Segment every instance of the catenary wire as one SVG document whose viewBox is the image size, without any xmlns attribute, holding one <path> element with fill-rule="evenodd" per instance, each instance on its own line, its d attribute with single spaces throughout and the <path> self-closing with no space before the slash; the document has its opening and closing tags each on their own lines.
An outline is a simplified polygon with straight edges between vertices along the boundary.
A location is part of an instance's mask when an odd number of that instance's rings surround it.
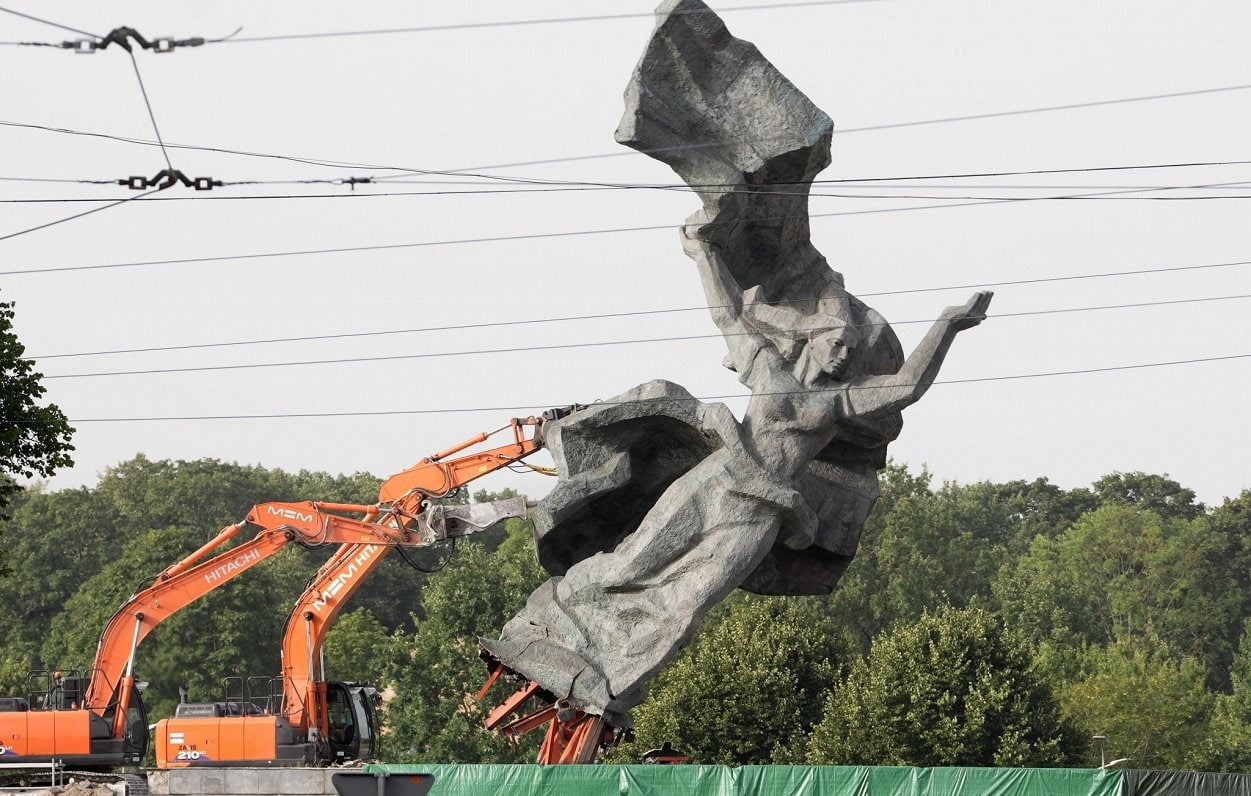
<svg viewBox="0 0 1251 796">
<path fill-rule="evenodd" d="M 443 352 L 428 352 L 315 360 L 176 367 L 44 375 L 43 380 L 126 376 L 310 366 L 452 357 L 592 348 L 627 345 L 682 342 L 754 334 L 754 332 L 730 332 L 653 338 L 563 343 L 547 345 L 503 347 L 497 348 Z M 1083 307 L 1001 313 L 987 317 L 1002 318 L 1122 309 L 1141 308 L 1251 298 L 1251 294 L 1246 294 Z M 934 322 L 934 319 L 913 319 L 893 322 L 894 326 Z M 874 327 L 881 324 L 860 324 L 859 327 Z"/>
<path fill-rule="evenodd" d="M 437 176 L 474 176 L 463 171 L 444 171 L 393 167 L 374 164 L 343 162 L 301 157 L 204 146 L 181 144 L 165 142 L 165 146 L 170 149 L 189 150 L 256 158 L 279 160 L 329 168 L 361 170 L 396 170 L 411 174 L 429 174 Z M 31 129 L 62 134 L 98 138 L 145 146 L 161 146 L 159 142 L 124 136 L 28 123 L 0 120 L 0 126 L 4 126 L 22 129 Z M 484 179 L 524 183 L 531 180 L 525 178 L 490 175 L 479 175 Z"/>
<path fill-rule="evenodd" d="M 841 194 L 818 192 L 808 193 L 727 189 L 708 193 L 765 195 L 771 197 L 804 196 L 823 198 L 863 200 L 969 200 L 1006 202 L 1029 201 L 1211 201 L 1251 199 L 1251 194 L 1226 194 L 1195 196 L 1102 196 L 1094 195 L 1024 196 L 909 194 Z M 193 195 L 157 196 L 146 198 L 143 202 L 196 201 L 327 200 L 362 199 L 404 197 L 531 193 L 535 190 L 498 190 L 420 191 L 332 194 L 272 194 L 221 196 Z M 0 204 L 69 204 L 110 202 L 112 198 L 20 198 L 0 199 Z M 1146 192 L 1208 190 L 1216 186 L 1124 186 L 1117 188 L 1117 192 L 1131 193 Z M 554 188 L 538 189 L 538 192 L 591 191 L 605 188 Z M 1234 188 L 1249 184 L 1249 180 L 1236 183 L 1224 183 L 1223 187 Z M 1089 189 L 1097 186 L 1056 186 L 1070 190 Z M 1029 190 L 1044 190 L 1030 186 Z M 985 190 L 999 189 L 986 186 Z"/>
<path fill-rule="evenodd" d="M 652 149 L 644 153 L 629 151 L 546 159 L 446 170 L 413 169 L 402 167 L 372 165 L 339 161 L 180 144 L 166 144 L 171 148 L 188 149 L 251 157 L 276 159 L 334 168 L 344 168 L 390 170 L 421 174 L 462 175 L 487 169 L 504 168 L 666 152 L 721 145 L 713 142 Z M 1251 84 L 1243 84 L 1160 94 L 1004 111 L 864 126 L 835 131 L 835 135 L 926 125 L 1094 107 L 1242 90 L 1251 88 Z M 35 129 L 63 134 L 97 137 L 138 145 L 159 146 L 158 142 L 127 137 L 26 123 L 0 121 L 0 125 Z M 508 179 L 500 175 L 489 175 L 490 179 Z"/>
<path fill-rule="evenodd" d="M 390 335 L 464 330 L 645 316 L 706 311 L 725 308 L 729 305 L 701 305 L 696 306 L 570 316 L 556 316 L 508 321 L 498 321 L 402 329 L 206 343 L 38 355 L 32 355 L 30 359 L 41 360 L 75 357 L 191 350 L 211 348 L 384 336 Z M 1061 282 L 1078 280 L 1146 275 L 1251 265 L 1251 260 L 1086 274 L 1075 274 L 1036 278 L 856 293 L 858 297 L 863 298 L 934 292 Z"/>
<path fill-rule="evenodd" d="M 141 199 L 161 189 L 154 189 L 143 193 L 114 201 L 108 204 L 66 217 L 0 236 L 0 241 L 6 240 L 54 226 L 77 219 L 130 202 Z"/>
<path fill-rule="evenodd" d="M 448 414 L 482 412 L 520 412 L 548 408 L 543 404 L 525 405 L 362 411 L 219 415 L 113 417 L 109 418 L 73 418 L 70 423 L 230 420 L 341 417 Z M 1251 353 L 1243 353 L 1190 359 L 1077 369 L 934 381 L 933 385 L 980 383 L 1124 371 L 1141 369 L 1195 364 L 1251 358 Z M 693 397 L 693 401 L 724 400 L 751 398 L 751 394 L 736 393 Z M 780 395 L 811 391 L 779 391 L 759 394 Z M 597 401 L 596 405 L 615 403 L 611 401 Z M 41 421 L 25 421 L 29 424 Z M 853 384 L 848 389 L 857 389 Z"/>
<path fill-rule="evenodd" d="M 229 43 L 249 43 L 411 33 L 419 33 L 504 27 L 510 27 L 641 18 L 651 18 L 655 16 L 654 11 L 642 12 L 629 12 L 601 15 L 570 16 L 554 18 L 502 20 L 472 23 L 461 23 L 350 31 L 337 31 L 296 34 L 279 34 L 264 36 L 236 37 Z M 883 0 L 792 0 L 791 2 L 771 3 L 704 10 L 678 11 L 677 14 L 691 15 L 711 13 L 717 14 L 741 11 L 771 10 L 798 7 L 824 6 L 872 2 L 883 2 Z"/>
<path fill-rule="evenodd" d="M 97 39 L 103 38 L 101 36 L 85 31 L 45 19 L 4 7 L 0 7 L 0 12 L 6 13 L 51 26 L 60 29 Z"/>
<path fill-rule="evenodd" d="M 1004 171 L 816 179 L 811 181 L 811 185 L 820 185 L 880 182 L 1085 173 L 1138 170 L 1154 170 L 1249 165 L 1251 160 L 1223 160 L 1219 161 L 1200 161 Z M 619 183 L 599 181 L 549 180 L 531 178 L 520 183 L 524 185 L 618 189 L 678 189 L 734 187 L 725 183 L 708 183 L 691 186 L 684 183 Z M 358 169 L 391 169 L 387 167 L 318 160 L 273 154 L 247 152 L 177 144 L 166 144 L 170 148 L 188 149 L 284 160 L 300 163 Z M 0 125 L 103 138 L 155 146 L 157 143 L 99 133 L 87 132 L 0 120 Z M 271 184 L 345 184 L 344 178 L 329 179 L 229 181 L 228 185 Z M 14 177 L 0 177 L 4 181 L 61 182 L 113 185 L 117 180 L 84 180 Z M 371 182 L 410 182 L 414 184 L 433 184 L 425 180 L 410 181 L 413 170 L 393 167 L 407 173 L 396 175 L 370 176 Z M 468 179 L 447 184 L 476 185 L 475 176 L 463 169 L 431 173 L 435 176 L 463 177 Z M 770 185 L 785 185 L 790 183 L 776 182 Z"/>
<path fill-rule="evenodd" d="M 0 181 L 9 182 L 61 183 L 80 184 L 114 185 L 118 184 L 116 180 L 90 180 L 61 178 L 27 177 L 0 176 Z"/>
<path fill-rule="evenodd" d="M 893 123 L 855 127 L 834 131 L 834 136 L 891 129 L 988 119 L 1084 108 L 1184 97 L 1251 89 L 1251 84 L 1237 85 L 1151 95 L 1022 109 Z M 634 151 L 617 151 L 605 153 L 490 164 L 468 167 L 464 171 L 508 168 L 623 157 L 646 153 Z M 683 146 L 649 150 L 649 152 L 674 151 L 706 146 L 710 144 L 695 144 Z"/>
<path fill-rule="evenodd" d="M 171 260 L 108 264 L 0 271 L 0 276 L 26 275 L 114 268 L 229 261 L 246 259 L 387 250 L 530 240 L 675 229 L 679 229 L 687 225 L 666 224 L 542 233 L 522 233 L 511 235 L 374 245 L 240 255 L 229 255 Z M 806 214 L 811 219 L 981 206 L 996 204 L 1041 201 L 1043 197 L 1011 197 L 1005 198 L 959 202 L 945 202 L 941 204 Z M 1239 182 L 1178 186 L 1176 190 L 1209 188 L 1244 184 Z M 1136 191 L 1111 191 L 1071 196 L 1098 196 Z M 789 216 L 771 218 L 753 219 L 756 223 L 788 220 Z M 98 208 L 53 223 L 61 223 L 104 208 Z M 9 237 L 43 228 L 42 226 L 15 233 Z M 144 194 L 120 202 L 141 198 Z"/>
<path fill-rule="evenodd" d="M 134 52 L 127 50 L 132 65 L 156 138 L 168 168 L 172 171 L 173 165 L 159 129 L 148 94 L 145 87 Z"/>
</svg>

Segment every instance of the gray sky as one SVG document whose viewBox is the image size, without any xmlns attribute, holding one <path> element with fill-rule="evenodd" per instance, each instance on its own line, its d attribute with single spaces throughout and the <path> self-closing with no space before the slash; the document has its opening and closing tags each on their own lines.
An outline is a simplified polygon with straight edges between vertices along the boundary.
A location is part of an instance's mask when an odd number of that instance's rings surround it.
<svg viewBox="0 0 1251 796">
<path fill-rule="evenodd" d="M 47 377 L 48 394 L 76 423 L 77 466 L 51 479 L 52 488 L 92 484 L 104 469 L 142 452 L 152 458 L 216 458 L 273 467 L 390 474 L 463 438 L 548 406 L 606 399 L 652 377 L 677 381 L 699 396 L 742 396 L 706 310 L 129 354 L 53 357 L 61 354 L 364 333 L 697 307 L 705 300 L 674 228 L 699 205 L 693 194 L 662 190 L 549 190 L 597 184 L 674 183 L 666 167 L 614 144 L 622 91 L 651 31 L 650 3 L 621 0 L 445 3 L 64 2 L 4 0 L 0 5 L 97 35 L 126 24 L 150 38 L 239 35 L 230 42 L 134 56 L 164 142 L 357 164 L 344 168 L 170 147 L 171 163 L 191 177 L 270 181 L 396 176 L 381 185 L 276 184 L 168 191 L 24 235 L 4 236 L 99 206 L 87 203 L 10 203 L 15 199 L 104 199 L 136 196 L 120 186 L 12 181 L 6 178 L 110 180 L 153 175 L 167 165 L 159 148 L 2 124 L 0 136 L 0 298 L 17 301 L 17 332 Z M 958 339 L 936 387 L 906 415 L 893 458 L 960 482 L 1044 477 L 1071 488 L 1113 471 L 1167 472 L 1211 504 L 1248 488 L 1250 358 L 988 382 L 980 379 L 1250 355 L 1248 300 L 1251 262 L 1251 164 L 960 178 L 947 175 L 1251 160 L 1251 70 L 1245 57 L 1251 5 L 1243 2 L 894 0 L 817 4 L 715 3 L 733 34 L 751 41 L 835 120 L 834 163 L 821 179 L 929 177 L 910 181 L 818 185 L 811 206 L 815 242 L 854 291 L 890 319 L 908 350 L 945 305 L 963 302 L 973 285 L 1133 271 L 1152 273 L 998 286 L 990 320 Z M 88 56 L 53 48 L 0 45 L 0 121 L 152 140 L 155 134 L 129 56 L 115 46 Z M 81 270 L 57 268 L 399 244 L 405 248 Z M 0 13 L 0 41 L 60 41 L 80 35 Z M 81 378 L 69 374 L 384 357 L 388 360 Z M 415 414 L 225 420 L 102 421 L 106 419 L 304 413 L 375 413 L 405 410 Z M 479 485 L 540 494 L 551 485 L 538 475 L 497 474 Z M 402 28 L 443 28 L 382 35 L 251 41 L 266 36 Z M 502 352 L 497 350 L 703 335 L 704 339 Z M 407 174 L 385 168 L 469 171 L 494 178 Z M 496 23 L 597 15 L 622 18 L 508 25 Z M 1051 202 L 975 200 L 1095 195 Z M 1080 311 L 1076 309 L 1182 300 L 1188 303 Z"/>
</svg>

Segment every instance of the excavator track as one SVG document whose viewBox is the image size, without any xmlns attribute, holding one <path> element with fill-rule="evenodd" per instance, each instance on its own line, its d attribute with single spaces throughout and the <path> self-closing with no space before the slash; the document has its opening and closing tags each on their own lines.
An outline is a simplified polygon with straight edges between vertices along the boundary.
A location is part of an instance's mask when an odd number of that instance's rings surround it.
<svg viewBox="0 0 1251 796">
<path fill-rule="evenodd" d="M 122 784 L 126 787 L 123 792 L 129 796 L 149 796 L 148 778 L 143 774 L 126 773 L 120 774 L 100 771 L 58 770 L 56 774 L 56 786 L 61 787 L 74 783 L 87 783 L 103 785 L 113 785 Z M 28 788 L 37 789 L 48 788 L 53 785 L 51 772 L 39 769 L 30 769 L 0 773 L 0 788 Z"/>
</svg>

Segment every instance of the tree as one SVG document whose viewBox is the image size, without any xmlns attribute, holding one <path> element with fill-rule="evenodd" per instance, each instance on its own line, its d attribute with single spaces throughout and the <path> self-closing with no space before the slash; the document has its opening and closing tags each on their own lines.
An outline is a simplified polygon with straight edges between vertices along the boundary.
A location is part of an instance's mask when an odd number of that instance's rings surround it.
<svg viewBox="0 0 1251 796">
<path fill-rule="evenodd" d="M 279 637 L 291 604 L 307 580 L 312 569 L 300 551 L 290 548 L 179 611 L 148 636 L 137 653 L 136 672 L 151 684 L 144 697 L 154 718 L 172 714 L 179 686 L 186 686 L 193 700 L 219 700 L 227 694 L 227 677 L 274 676 L 279 670 Z M 39 658 L 42 665 L 85 669 L 91 664 L 102 631 L 121 603 L 143 582 L 191 551 L 200 544 L 188 530 L 177 527 L 148 531 L 114 553 L 97 574 L 87 578 L 51 621 Z"/>
<path fill-rule="evenodd" d="M 1083 488 L 1065 490 L 1051 483 L 1044 477 L 1029 482 L 1017 480 L 1001 484 L 986 482 L 973 487 L 991 491 L 993 502 L 1007 508 L 1014 531 L 1007 540 L 1012 554 L 1018 555 L 1024 553 L 1033 539 L 1038 536 L 1054 538 L 1070 526 L 1082 515 L 1098 507 L 1100 502 L 1093 492 Z"/>
<path fill-rule="evenodd" d="M 35 371 L 33 361 L 22 357 L 26 350 L 12 330 L 13 302 L 0 302 L 0 517 L 14 493 L 20 489 L 13 477 L 51 476 L 58 468 L 72 465 L 70 438 L 73 432 L 61 410 L 54 404 L 40 406 L 37 402 L 46 392 L 40 381 L 42 374 Z"/>
<path fill-rule="evenodd" d="M 69 599 L 108 561 L 115 557 L 130 539 L 128 532 L 119 527 L 117 513 L 108 500 L 88 488 L 77 488 L 48 493 L 28 488 L 13 505 L 12 517 L 2 524 L 7 558 L 19 575 L 0 579 L 0 602 L 11 609 L 0 613 L 0 634 L 5 639 L 3 661 L 0 665 L 0 694 L 25 693 L 28 672 L 44 665 L 69 665 L 69 659 L 42 660 L 40 652 L 53 620 L 65 611 Z M 121 597 L 110 606 L 115 609 Z"/>
<path fill-rule="evenodd" d="M 638 762 L 644 752 L 667 741 L 699 763 L 734 765 L 800 762 L 808 733 L 819 718 L 828 691 L 836 682 L 839 661 L 850 645 L 840 637 L 840 626 L 825 609 L 825 600 L 743 596 L 727 601 L 733 604 L 703 626 L 693 641 L 650 685 L 648 699 L 633 711 L 636 742 L 622 746 L 612 757 L 623 762 Z"/>
<path fill-rule="evenodd" d="M 1101 478 L 1092 485 L 1101 502 L 1128 505 L 1153 511 L 1164 517 L 1190 519 L 1200 516 L 1204 510 L 1203 504 L 1195 501 L 1196 494 L 1165 475 L 1148 474 L 1138 471 L 1126 473 L 1115 472 Z"/>
<path fill-rule="evenodd" d="M 482 727 L 486 706 L 471 699 L 487 672 L 478 655 L 478 636 L 498 635 L 499 629 L 524 603 L 527 595 L 546 578 L 534 555 L 529 522 L 509 520 L 507 540 L 493 553 L 472 539 L 460 546 L 460 551 L 445 569 L 427 577 L 419 598 L 425 612 L 413 633 L 401 632 L 393 640 L 399 651 L 392 655 L 386 678 L 396 693 L 386 706 L 388 757 L 404 762 L 530 762 L 537 751 L 537 738 L 527 737 L 522 744 L 512 744 Z"/>
<path fill-rule="evenodd" d="M 869 656 L 854 663 L 846 680 L 832 692 L 822 720 L 813 731 L 809 746 L 809 762 L 817 764 L 859 765 L 972 766 L 1060 766 L 1073 761 L 1083 741 L 1063 718 L 1051 690 L 1032 669 L 1029 648 L 984 610 L 942 608 L 936 613 L 925 613 L 916 623 L 896 627 L 875 640 Z"/>
<path fill-rule="evenodd" d="M 928 471 L 914 476 L 906 468 L 892 463 L 881 475 L 881 498 L 867 521 L 857 556 L 833 596 L 832 610 L 859 632 L 863 651 L 875 635 L 897 622 L 914 622 L 924 610 L 946 603 L 959 607 L 990 602 L 992 580 L 1007 558 L 1027 548 L 1029 537 L 1037 534 L 1052 536 L 1092 505 L 1093 499 L 1086 490 L 1063 491 L 1041 478 L 1031 483 L 1018 481 L 1003 485 L 985 482 L 970 485 L 946 484 L 932 491 Z"/>
<path fill-rule="evenodd" d="M 394 662 L 389 658 L 393 645 L 391 636 L 367 608 L 358 608 L 337 618 L 325 639 L 326 677 L 330 680 L 347 680 L 367 683 L 381 689 L 388 687 L 387 672 L 394 670 Z"/>
<path fill-rule="evenodd" d="M 1241 598 L 1227 563 L 1228 539 L 1205 519 L 1166 518 L 1154 511 L 1111 502 L 1086 515 L 1054 540 L 1036 537 L 1028 554 L 1002 571 L 993 586 L 1007 623 L 1023 632 L 1035 643 L 1046 641 L 1074 649 L 1155 634 L 1182 653 L 1227 665 L 1241 620 L 1239 609 Z"/>
<path fill-rule="evenodd" d="M 1065 714 L 1088 734 L 1106 736 L 1105 753 L 1109 759 L 1129 758 L 1134 768 L 1155 769 L 1188 769 L 1198 765 L 1209 731 L 1214 697 L 1206 688 L 1206 670 L 1196 659 L 1179 654 L 1157 638 L 1144 637 L 1089 649 L 1083 657 L 1084 678 L 1058 690 Z M 1086 760 L 1093 763 L 1093 752 Z"/>
<path fill-rule="evenodd" d="M 1211 771 L 1244 772 L 1251 770 L 1251 619 L 1244 626 L 1241 642 L 1231 670 L 1232 693 L 1216 695 L 1210 731 L 1201 749 L 1193 758 L 1197 768 Z"/>
<path fill-rule="evenodd" d="M 1237 592 L 1242 596 L 1240 616 L 1251 616 L 1251 489 L 1247 489 L 1234 499 L 1226 498 L 1221 505 L 1213 509 L 1209 515 L 1210 526 L 1216 531 L 1224 534 L 1229 543 L 1228 552 L 1221 559 L 1235 579 Z"/>
<path fill-rule="evenodd" d="M 5 527 L 15 540 L 8 550 L 22 576 L 0 580 L 0 601 L 22 608 L 0 616 L 0 631 L 6 636 L 5 653 L 0 659 L 0 676 L 9 686 L 7 693 L 22 693 L 28 670 L 52 667 L 89 667 L 105 622 L 140 583 L 187 555 L 227 524 L 237 522 L 254 503 L 277 499 L 312 499 L 359 503 L 375 499 L 378 480 L 366 475 L 341 476 L 304 472 L 296 474 L 207 460 L 186 462 L 152 461 L 140 456 L 109 469 L 96 487 L 46 493 L 28 489 Z M 187 685 L 196 699 L 221 699 L 226 676 L 272 676 L 278 673 L 279 633 L 293 602 L 328 550 L 303 550 L 291 545 L 259 568 L 188 606 L 150 636 L 138 652 L 137 671 L 152 684 L 146 696 L 156 718 L 172 709 L 178 685 Z M 389 606 L 408 602 L 394 598 L 399 588 L 374 599 Z M 358 595 L 353 604 L 361 607 L 371 602 Z M 225 547 L 249 538 L 247 531 Z"/>
</svg>

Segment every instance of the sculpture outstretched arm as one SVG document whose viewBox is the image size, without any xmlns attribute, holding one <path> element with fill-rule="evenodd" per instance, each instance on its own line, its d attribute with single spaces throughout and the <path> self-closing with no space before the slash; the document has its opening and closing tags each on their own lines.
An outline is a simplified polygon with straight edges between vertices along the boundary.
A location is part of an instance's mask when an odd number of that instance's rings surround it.
<svg viewBox="0 0 1251 796">
<path fill-rule="evenodd" d="M 691 217 L 682 231 L 684 251 L 697 265 L 712 318 L 725 337 L 729 352 L 729 359 L 738 373 L 748 374 L 757 353 L 768 345 L 767 338 L 743 319 L 743 292 L 730 273 L 715 245 L 696 236 L 695 229 L 703 220 L 702 212 Z"/>
<path fill-rule="evenodd" d="M 896 374 L 871 377 L 855 384 L 852 400 L 856 415 L 864 417 L 880 416 L 898 411 L 920 399 L 934 382 L 952 342 L 958 332 L 978 325 L 985 317 L 993 295 L 992 291 L 978 291 L 963 305 L 946 308 Z"/>
</svg>

